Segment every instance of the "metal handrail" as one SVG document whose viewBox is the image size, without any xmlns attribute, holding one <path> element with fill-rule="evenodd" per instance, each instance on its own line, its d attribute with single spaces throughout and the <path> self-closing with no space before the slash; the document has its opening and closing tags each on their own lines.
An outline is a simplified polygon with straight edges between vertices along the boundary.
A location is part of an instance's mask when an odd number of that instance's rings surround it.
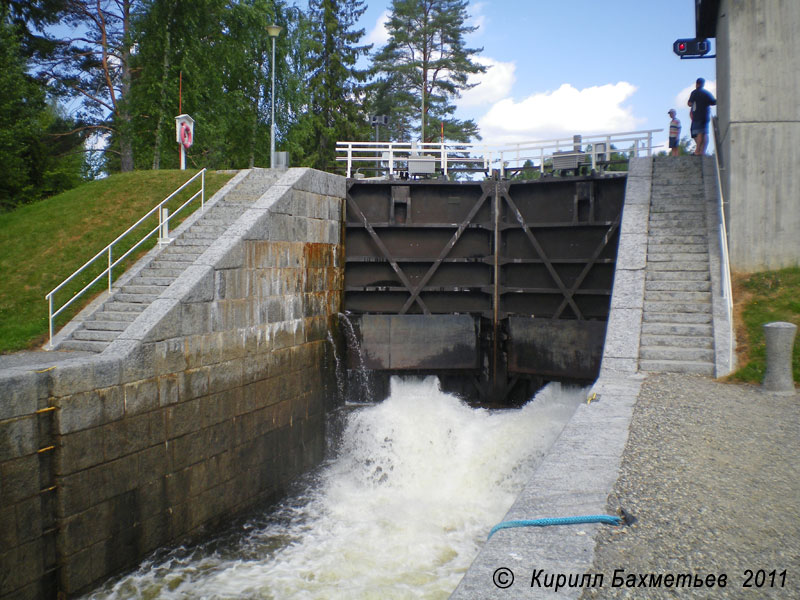
<svg viewBox="0 0 800 600">
<path fill-rule="evenodd" d="M 185 207 L 200 195 L 201 201 L 201 211 L 204 207 L 205 189 L 205 175 L 206 169 L 204 168 L 178 188 L 100 251 L 48 293 L 45 297 L 48 302 L 49 326 L 49 339 L 47 348 L 52 350 L 54 319 L 84 293 L 107 274 L 108 278 L 108 292 L 112 292 L 113 269 L 156 232 L 168 230 L 170 220 L 175 216 Z M 54 312 L 53 307 L 53 296 L 68 283 L 103 256 L 107 256 L 107 267 L 90 282 L 79 291 L 74 294 L 69 300 Z M 158 213 L 159 219 L 158 226 L 149 232 L 117 259 L 113 260 L 112 247 L 119 242 L 154 213 Z M 195 193 L 171 214 L 164 218 L 162 207 L 199 177 L 201 180 L 200 189 Z"/>
<path fill-rule="evenodd" d="M 480 144 L 435 142 L 426 143 L 400 142 L 338 141 L 336 149 L 338 155 L 335 160 L 346 162 L 346 174 L 348 178 L 352 176 L 354 162 L 373 163 L 379 162 L 388 163 L 388 172 L 391 177 L 396 170 L 396 163 L 406 163 L 410 160 L 435 161 L 446 176 L 450 165 L 456 163 L 476 163 L 481 170 L 488 170 L 491 164 L 499 160 L 502 171 L 512 162 L 521 165 L 526 161 L 539 162 L 539 169 L 543 171 L 545 160 L 551 159 L 556 152 L 561 156 L 578 155 L 590 157 L 592 168 L 596 167 L 598 155 L 608 155 L 612 152 L 631 152 L 636 156 L 643 151 L 649 157 L 654 149 L 660 146 L 653 146 L 653 134 L 664 130 L 655 129 L 581 136 L 580 142 L 573 137 L 557 138 L 518 143 L 507 146 L 492 146 L 484 143 Z M 611 148 L 612 144 L 631 143 L 629 148 Z M 578 148 L 592 146 L 588 151 L 574 149 Z M 598 144 L 602 144 L 603 148 L 598 150 Z"/>
<path fill-rule="evenodd" d="M 727 237 L 727 231 L 725 215 L 725 206 L 721 175 L 720 148 L 718 125 L 718 117 L 714 116 L 713 120 L 714 142 L 718 197 L 719 231 L 721 254 L 720 266 L 723 298 L 725 298 L 728 315 L 730 343 L 729 357 L 729 365 L 733 367 L 734 346 L 733 341 L 734 337 L 733 328 L 733 300 L 732 283 L 730 271 L 729 251 Z"/>
</svg>

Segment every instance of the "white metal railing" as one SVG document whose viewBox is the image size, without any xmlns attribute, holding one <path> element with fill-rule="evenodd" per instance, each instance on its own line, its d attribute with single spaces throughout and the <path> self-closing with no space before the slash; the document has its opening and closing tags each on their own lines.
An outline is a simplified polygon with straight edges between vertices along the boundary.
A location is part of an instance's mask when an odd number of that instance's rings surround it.
<svg viewBox="0 0 800 600">
<path fill-rule="evenodd" d="M 472 165 L 473 169 L 487 171 L 496 164 L 503 175 L 506 168 L 513 167 L 521 168 L 527 161 L 544 173 L 547 161 L 569 158 L 581 165 L 590 165 L 594 169 L 600 163 L 607 162 L 612 153 L 631 153 L 631 156 L 651 155 L 654 148 L 652 135 L 664 130 L 657 129 L 585 136 L 576 136 L 526 142 L 502 146 L 494 146 L 487 144 L 466 144 L 442 142 L 425 143 L 393 142 L 357 142 L 343 141 L 337 142 L 337 161 L 346 162 L 346 177 L 351 178 L 355 169 L 386 171 L 389 177 L 402 170 L 412 173 L 429 173 L 437 169 L 447 177 L 452 165 Z"/>
<path fill-rule="evenodd" d="M 155 233 L 160 232 L 159 243 L 169 243 L 170 239 L 165 239 L 169 228 L 169 221 L 199 196 L 201 200 L 201 211 L 204 207 L 205 191 L 205 168 L 187 181 L 125 231 L 47 294 L 49 321 L 49 340 L 47 348 L 52 349 L 54 322 L 55 318 L 96 283 L 107 275 L 109 294 L 112 290 L 113 268 L 126 258 Z M 77 276 L 100 259 L 105 259 L 107 265 L 105 269 L 60 307 L 54 311 L 54 295 Z M 113 256 L 113 247 L 154 213 L 158 215 L 159 222 L 157 226 L 148 232 L 130 248 L 114 261 Z M 167 203 L 190 185 L 200 177 L 200 189 L 192 195 L 171 214 L 162 208 Z"/>
<path fill-rule="evenodd" d="M 722 293 L 725 300 L 729 326 L 728 334 L 730 338 L 728 363 L 733 369 L 734 343 L 734 337 L 732 283 L 730 269 L 729 254 L 725 213 L 725 206 L 721 174 L 722 167 L 720 159 L 720 144 L 717 117 L 713 117 L 714 145 L 715 149 L 714 154 L 716 166 L 718 196 L 719 238 L 721 252 L 720 269 L 721 273 Z"/>
</svg>

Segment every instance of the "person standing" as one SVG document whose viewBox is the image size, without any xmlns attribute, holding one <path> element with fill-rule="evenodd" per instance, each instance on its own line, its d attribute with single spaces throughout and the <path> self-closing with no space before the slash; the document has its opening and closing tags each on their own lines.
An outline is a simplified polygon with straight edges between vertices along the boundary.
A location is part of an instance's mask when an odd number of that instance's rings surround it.
<svg viewBox="0 0 800 600">
<path fill-rule="evenodd" d="M 681 123 L 676 117 L 676 113 L 675 109 L 669 109 L 668 114 L 671 118 L 669 126 L 669 147 L 671 150 L 671 156 L 678 156 L 679 150 L 679 142 L 681 127 Z"/>
<path fill-rule="evenodd" d="M 710 106 L 716 105 L 716 99 L 708 91 L 704 89 L 705 80 L 699 77 L 696 81 L 696 88 L 691 94 L 688 101 L 688 106 L 690 107 L 691 129 L 691 134 L 696 144 L 695 155 L 704 155 L 708 141 L 708 133 L 710 117 Z"/>
</svg>

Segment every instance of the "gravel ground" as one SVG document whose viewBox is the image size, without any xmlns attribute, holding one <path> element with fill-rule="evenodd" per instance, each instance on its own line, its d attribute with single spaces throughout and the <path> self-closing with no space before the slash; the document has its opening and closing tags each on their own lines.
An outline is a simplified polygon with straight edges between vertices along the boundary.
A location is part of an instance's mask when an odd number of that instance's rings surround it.
<svg viewBox="0 0 800 600">
<path fill-rule="evenodd" d="M 609 499 L 609 514 L 615 514 L 620 506 L 639 520 L 630 527 L 602 529 L 598 535 L 593 572 L 604 573 L 603 588 L 585 589 L 582 598 L 800 598 L 800 395 L 783 396 L 762 392 L 758 386 L 722 384 L 707 378 L 682 375 L 658 374 L 645 379 L 634 412 L 619 478 Z M 728 575 L 726 588 L 611 587 L 614 569 L 625 569 L 625 576 L 651 574 Z M 749 570 L 753 571 L 750 588 L 743 587 Z"/>
</svg>

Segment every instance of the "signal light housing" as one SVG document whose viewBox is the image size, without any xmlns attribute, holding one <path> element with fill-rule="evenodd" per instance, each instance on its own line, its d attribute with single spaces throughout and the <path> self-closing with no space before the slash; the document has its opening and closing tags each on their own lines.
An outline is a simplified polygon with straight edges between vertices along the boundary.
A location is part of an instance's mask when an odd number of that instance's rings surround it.
<svg viewBox="0 0 800 600">
<path fill-rule="evenodd" d="M 708 39 L 678 39 L 673 44 L 673 52 L 681 58 L 688 57 L 701 57 L 707 54 L 710 50 L 710 45 Z"/>
</svg>

